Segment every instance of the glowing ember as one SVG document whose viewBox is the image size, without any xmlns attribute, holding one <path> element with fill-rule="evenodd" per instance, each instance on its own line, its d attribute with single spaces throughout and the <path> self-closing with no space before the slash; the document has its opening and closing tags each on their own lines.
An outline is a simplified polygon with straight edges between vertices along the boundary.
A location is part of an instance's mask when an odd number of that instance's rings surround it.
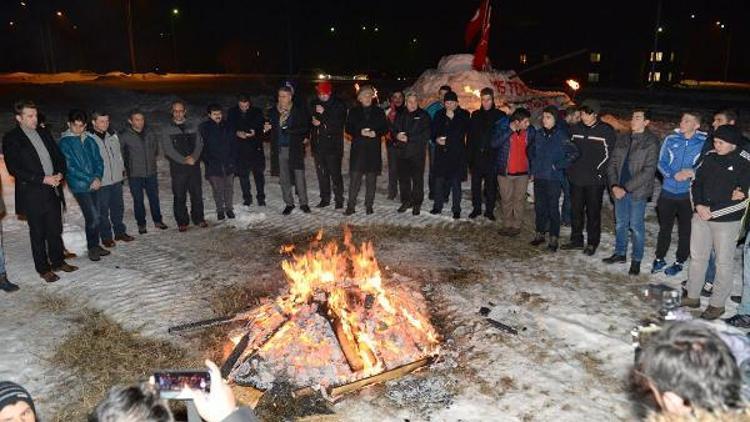
<svg viewBox="0 0 750 422">
<path fill-rule="evenodd" d="M 319 385 L 326 387 L 345 384 L 438 354 L 440 338 L 429 320 L 424 300 L 419 292 L 404 286 L 389 286 L 383 282 L 372 244 L 368 242 L 357 246 L 352 243 L 350 230 L 345 229 L 343 245 L 333 242 L 322 243 L 322 230 L 313 238 L 309 250 L 282 262 L 282 267 L 290 284 L 288 293 L 247 313 L 247 322 L 230 336 L 234 349 L 230 380 L 263 389 L 269 388 L 275 380 L 282 378 L 299 387 Z M 294 245 L 283 245 L 279 252 L 288 254 L 294 251 Z"/>
<path fill-rule="evenodd" d="M 464 92 L 470 94 L 472 94 L 478 98 L 481 98 L 480 91 L 479 89 L 472 89 L 472 87 L 468 85 L 464 86 Z"/>
</svg>

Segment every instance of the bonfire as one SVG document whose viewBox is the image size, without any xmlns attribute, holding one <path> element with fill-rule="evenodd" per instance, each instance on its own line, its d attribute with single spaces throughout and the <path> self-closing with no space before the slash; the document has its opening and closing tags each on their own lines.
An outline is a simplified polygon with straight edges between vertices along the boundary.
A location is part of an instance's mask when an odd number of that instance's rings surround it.
<svg viewBox="0 0 750 422">
<path fill-rule="evenodd" d="M 230 382 L 264 391 L 281 380 L 301 389 L 308 387 L 325 390 L 329 396 L 335 396 L 371 383 L 388 380 L 425 365 L 439 353 L 439 336 L 430 322 L 424 298 L 415 287 L 384 282 L 371 242 L 356 246 L 352 241 L 350 231 L 345 228 L 342 245 L 335 241 L 323 242 L 323 232 L 318 232 L 307 251 L 297 255 L 294 245 L 283 245 L 280 252 L 289 256 L 281 264 L 289 285 L 289 292 L 242 315 L 242 324 L 230 334 L 233 350 L 224 367 Z"/>
</svg>

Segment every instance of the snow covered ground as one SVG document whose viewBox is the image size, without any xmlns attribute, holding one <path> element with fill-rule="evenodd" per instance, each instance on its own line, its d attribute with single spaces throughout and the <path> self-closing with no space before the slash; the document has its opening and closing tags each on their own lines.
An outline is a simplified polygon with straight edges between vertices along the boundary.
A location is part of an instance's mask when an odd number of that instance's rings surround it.
<svg viewBox="0 0 750 422">
<path fill-rule="evenodd" d="M 70 262 L 82 268 L 47 286 L 34 273 L 26 224 L 14 218 L 14 187 L 3 172 L 3 197 L 11 212 L 2 222 L 9 277 L 21 286 L 21 292 L 0 296 L 0 340 L 0 379 L 10 379 L 25 385 L 37 399 L 42 416 L 48 420 L 61 405 L 61 393 L 81 379 L 48 363 L 49 356 L 77 324 L 67 311 L 52 311 L 38 304 L 58 296 L 103 313 L 124 327 L 151 337 L 181 342 L 165 331 L 174 324 L 212 317 L 208 302 L 223 288 L 249 282 L 284 287 L 279 266 L 281 258 L 268 253 L 278 240 L 337 226 L 344 222 L 380 230 L 384 227 L 425 228 L 425 237 L 386 235 L 375 245 L 379 261 L 392 281 L 406 278 L 421 284 L 445 341 L 443 356 L 428 370 L 357 393 L 334 406 L 338 420 L 418 421 L 559 420 L 633 420 L 638 413 L 627 388 L 627 373 L 633 358 L 630 333 L 637 321 L 653 311 L 639 296 L 643 285 L 663 282 L 676 287 L 687 275 L 671 278 L 649 275 L 650 263 L 644 261 L 643 276 L 628 278 L 626 265 L 604 266 L 600 259 L 613 252 L 613 235 L 605 232 L 598 254 L 589 258 L 577 252 L 531 254 L 511 253 L 513 249 L 524 250 L 532 232 L 530 205 L 523 237 L 504 241 L 503 251 L 483 250 L 468 240 L 449 244 L 433 235 L 477 227 L 487 236 L 493 236 L 498 225 L 484 220 L 454 222 L 447 214 L 435 217 L 424 211 L 420 217 L 395 213 L 396 203 L 385 199 L 386 178 L 380 176 L 374 216 L 360 212 L 349 218 L 330 208 L 307 215 L 297 211 L 287 218 L 280 215 L 282 204 L 277 178 L 267 177 L 267 208 L 237 206 L 238 218 L 230 222 L 217 223 L 208 185 L 204 185 L 205 210 L 212 227 L 177 233 L 173 218 L 167 162 L 161 161 L 159 175 L 161 206 L 169 230 L 161 232 L 153 228 L 130 244 L 117 243 L 112 255 L 95 264 L 82 257 Z M 87 86 L 77 89 L 53 88 L 66 95 L 47 99 L 46 112 L 58 123 L 70 103 L 103 103 L 120 123 L 128 107 L 140 104 L 154 130 L 167 121 L 166 108 L 173 95 L 115 90 L 103 92 Z M 82 254 L 84 247 L 83 218 L 71 195 L 64 218 L 66 246 Z M 517 337 L 497 330 L 477 314 L 480 307 L 493 302 L 497 318 L 521 330 Z M 652 203 L 648 210 L 646 260 L 652 259 L 657 227 Z M 307 161 L 307 183 L 312 205 L 318 201 L 318 189 L 311 161 Z M 126 188 L 126 222 L 132 235 L 135 230 L 130 195 Z M 207 94 L 188 95 L 191 110 L 202 110 Z M 741 286 L 739 250 L 734 290 Z M 466 182 L 463 206 L 465 216 L 470 209 Z M 234 198 L 242 198 L 236 182 Z M 0 129 L 7 130 L 10 122 L 3 122 Z M 221 97 L 230 105 L 228 94 Z"/>
</svg>

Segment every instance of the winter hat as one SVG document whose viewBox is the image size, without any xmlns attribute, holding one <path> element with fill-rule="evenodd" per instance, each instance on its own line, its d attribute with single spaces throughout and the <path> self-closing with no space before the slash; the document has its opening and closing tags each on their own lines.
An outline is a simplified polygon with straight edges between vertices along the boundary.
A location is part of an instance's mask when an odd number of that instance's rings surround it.
<svg viewBox="0 0 750 422">
<path fill-rule="evenodd" d="M 31 395 L 24 388 L 17 384 L 9 381 L 5 381 L 0 383 L 0 410 L 7 406 L 14 404 L 20 401 L 26 402 L 30 407 L 36 416 L 35 407 Z"/>
<path fill-rule="evenodd" d="M 579 108 L 579 110 L 586 111 L 590 113 L 592 113 L 599 114 L 601 110 L 601 105 L 599 101 L 590 99 L 586 99 L 588 100 L 584 100 Z"/>
<path fill-rule="evenodd" d="M 316 86 L 317 93 L 320 95 L 331 95 L 332 91 L 332 84 L 328 81 L 320 81 Z"/>
<path fill-rule="evenodd" d="M 722 125 L 717 128 L 714 133 L 714 139 L 721 139 L 722 141 L 736 145 L 740 144 L 742 141 L 742 136 L 740 130 L 736 126 L 730 125 Z"/>
<path fill-rule="evenodd" d="M 444 95 L 443 101 L 453 101 L 457 102 L 458 100 L 457 94 L 451 90 Z"/>
</svg>

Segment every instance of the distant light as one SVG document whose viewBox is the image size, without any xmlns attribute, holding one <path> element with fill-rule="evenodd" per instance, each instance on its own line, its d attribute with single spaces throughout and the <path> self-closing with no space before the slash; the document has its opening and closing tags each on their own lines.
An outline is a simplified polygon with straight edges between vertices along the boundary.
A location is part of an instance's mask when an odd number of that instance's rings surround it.
<svg viewBox="0 0 750 422">
<path fill-rule="evenodd" d="M 720 27 L 722 29 L 726 28 L 725 27 L 725 24 L 721 24 Z"/>
<path fill-rule="evenodd" d="M 691 19 L 695 19 L 696 15 L 695 14 L 691 14 L 690 17 Z"/>
<path fill-rule="evenodd" d="M 573 79 L 567 79 L 566 82 L 567 86 L 571 88 L 574 91 L 576 91 L 580 89 L 580 83 L 577 81 Z"/>
<path fill-rule="evenodd" d="M 73 25 L 72 27 L 75 31 L 76 29 L 77 31 L 78 27 L 77 25 Z"/>
<path fill-rule="evenodd" d="M 61 11 L 57 11 L 56 14 L 58 17 L 62 17 L 63 16 L 63 12 Z"/>
<path fill-rule="evenodd" d="M 719 26 L 721 25 L 721 22 L 720 21 L 716 21 L 716 25 Z"/>
<path fill-rule="evenodd" d="M 165 35 L 164 32 L 162 32 L 158 35 L 160 35 L 160 38 L 164 38 Z"/>
<path fill-rule="evenodd" d="M 27 2 L 21 1 L 20 4 L 22 7 L 26 7 L 27 4 L 25 3 Z"/>
<path fill-rule="evenodd" d="M 179 15 L 180 12 L 178 8 L 174 8 L 173 10 L 172 8 L 172 14 L 175 15 Z"/>
<path fill-rule="evenodd" d="M 361 27 L 362 31 L 366 31 L 367 27 L 366 29 L 366 26 L 362 25 L 364 26 Z"/>
<path fill-rule="evenodd" d="M 256 56 L 259 57 L 261 56 L 261 52 L 259 51 L 260 50 L 256 51 Z"/>
<path fill-rule="evenodd" d="M 374 30 L 374 32 L 379 32 L 379 27 L 375 27 Z"/>
<path fill-rule="evenodd" d="M 416 37 L 412 39 L 412 43 L 417 43 L 417 38 Z"/>
<path fill-rule="evenodd" d="M 658 27 L 657 31 L 661 33 L 664 30 L 663 27 Z"/>
<path fill-rule="evenodd" d="M 331 26 L 329 30 L 330 30 L 331 33 L 334 33 L 335 31 L 335 27 Z"/>
<path fill-rule="evenodd" d="M 13 27 L 15 24 L 15 22 L 14 21 L 10 21 L 9 24 L 9 26 Z"/>
</svg>

